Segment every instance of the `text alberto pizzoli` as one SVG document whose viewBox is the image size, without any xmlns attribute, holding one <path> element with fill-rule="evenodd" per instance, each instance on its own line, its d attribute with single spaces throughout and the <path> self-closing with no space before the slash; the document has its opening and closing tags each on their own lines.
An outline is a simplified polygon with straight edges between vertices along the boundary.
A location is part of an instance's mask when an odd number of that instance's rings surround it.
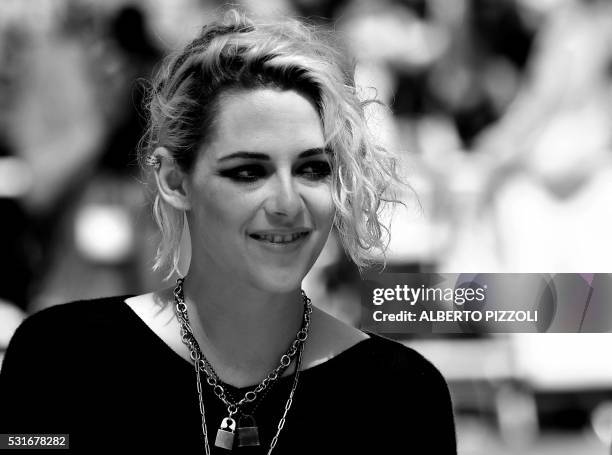
<svg viewBox="0 0 612 455">
<path fill-rule="evenodd" d="M 471 309 L 469 310 L 402 310 L 398 312 L 389 313 L 379 310 L 373 312 L 372 317 L 375 322 L 476 322 L 482 321 L 489 322 L 538 322 L 538 310 L 485 310 Z M 447 288 L 447 290 L 427 288 L 423 286 L 419 288 L 413 288 L 398 285 L 394 288 L 378 288 L 374 290 L 372 303 L 377 306 L 387 301 L 404 301 L 413 306 L 418 301 L 449 301 L 457 305 L 462 305 L 471 301 L 482 302 L 485 298 L 486 287 L 477 289 L 455 289 Z"/>
</svg>

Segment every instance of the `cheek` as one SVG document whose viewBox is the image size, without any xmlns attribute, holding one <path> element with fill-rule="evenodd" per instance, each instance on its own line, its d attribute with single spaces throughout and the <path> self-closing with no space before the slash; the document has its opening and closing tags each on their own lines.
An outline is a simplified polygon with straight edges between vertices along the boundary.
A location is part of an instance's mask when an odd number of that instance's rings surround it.
<svg viewBox="0 0 612 455">
<path fill-rule="evenodd" d="M 196 189 L 197 195 L 193 200 L 192 209 L 196 218 L 203 235 L 218 237 L 234 231 L 242 225 L 242 221 L 248 211 L 249 201 L 242 195 L 224 188 L 223 185 L 203 185 Z"/>
<path fill-rule="evenodd" d="M 310 199 L 310 210 L 320 227 L 326 227 L 332 224 L 335 212 L 335 207 L 333 203 L 329 186 L 318 189 L 313 193 Z"/>
</svg>

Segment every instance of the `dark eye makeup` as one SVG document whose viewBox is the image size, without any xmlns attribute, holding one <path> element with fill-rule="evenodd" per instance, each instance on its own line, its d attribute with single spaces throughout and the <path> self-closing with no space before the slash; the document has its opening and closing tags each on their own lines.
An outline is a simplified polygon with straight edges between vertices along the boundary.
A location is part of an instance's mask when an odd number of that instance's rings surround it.
<svg viewBox="0 0 612 455">
<path fill-rule="evenodd" d="M 271 172 L 270 168 L 261 164 L 245 164 L 218 171 L 218 175 L 232 180 L 239 183 L 252 183 L 268 177 Z M 293 174 L 311 181 L 318 181 L 323 180 L 331 174 L 331 167 L 327 160 L 311 160 L 296 167 Z"/>
<path fill-rule="evenodd" d="M 330 164 L 326 161 L 322 160 L 317 160 L 308 162 L 298 168 L 299 174 L 311 180 L 322 180 L 331 175 L 331 168 Z"/>
<path fill-rule="evenodd" d="M 231 168 L 221 170 L 218 174 L 223 177 L 228 178 L 234 181 L 239 182 L 253 182 L 261 178 L 263 178 L 267 175 L 267 171 L 264 166 L 260 165 L 251 164 L 247 165 L 242 165 Z"/>
</svg>

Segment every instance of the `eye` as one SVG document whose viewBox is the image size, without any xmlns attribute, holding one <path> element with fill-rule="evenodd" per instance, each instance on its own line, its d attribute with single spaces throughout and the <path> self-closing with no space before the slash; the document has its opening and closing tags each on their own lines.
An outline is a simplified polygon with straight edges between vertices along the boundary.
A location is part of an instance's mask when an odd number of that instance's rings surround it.
<svg viewBox="0 0 612 455">
<path fill-rule="evenodd" d="M 330 164 L 326 161 L 320 160 L 315 161 L 311 161 L 304 164 L 298 168 L 298 174 L 310 180 L 314 180 L 315 181 L 324 179 L 331 175 L 331 168 Z"/>
<path fill-rule="evenodd" d="M 219 174 L 224 177 L 228 178 L 234 181 L 243 183 L 254 182 L 259 179 L 266 177 L 267 173 L 266 169 L 260 165 L 243 165 L 240 166 L 220 171 Z"/>
</svg>

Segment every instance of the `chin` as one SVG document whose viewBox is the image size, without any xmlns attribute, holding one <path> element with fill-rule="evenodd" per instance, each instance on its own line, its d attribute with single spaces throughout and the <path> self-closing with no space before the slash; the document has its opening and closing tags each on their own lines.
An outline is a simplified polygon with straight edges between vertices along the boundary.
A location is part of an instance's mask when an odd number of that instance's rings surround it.
<svg viewBox="0 0 612 455">
<path fill-rule="evenodd" d="M 257 287 L 262 290 L 276 294 L 282 294 L 290 292 L 300 288 L 303 279 L 307 272 L 297 268 L 292 270 L 277 270 L 269 269 L 262 272 L 253 277 Z"/>
</svg>

